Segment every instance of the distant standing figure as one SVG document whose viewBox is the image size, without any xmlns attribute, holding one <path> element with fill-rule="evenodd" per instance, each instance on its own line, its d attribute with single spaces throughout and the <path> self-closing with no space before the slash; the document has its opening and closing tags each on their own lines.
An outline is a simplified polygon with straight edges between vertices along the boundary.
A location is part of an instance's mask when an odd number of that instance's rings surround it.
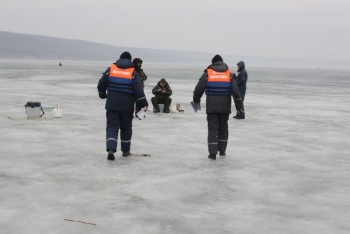
<svg viewBox="0 0 350 234">
<path fill-rule="evenodd" d="M 134 58 L 133 62 L 135 66 L 135 71 L 138 73 L 141 80 L 142 86 L 143 89 L 145 87 L 144 83 L 147 79 L 147 76 L 141 67 L 142 67 L 142 65 L 143 61 L 139 58 Z M 135 114 L 141 110 L 142 109 L 138 101 L 136 101 L 136 103 Z"/>
<path fill-rule="evenodd" d="M 246 70 L 245 67 L 245 63 L 242 61 L 241 61 L 237 63 L 237 69 L 238 75 L 236 76 L 236 80 L 242 101 L 244 102 L 244 98 L 246 93 L 246 88 L 247 90 L 246 84 L 248 79 L 248 75 Z M 234 118 L 237 119 L 245 119 L 245 111 L 241 111 L 243 112 L 237 112 L 236 116 L 232 117 Z"/>
<path fill-rule="evenodd" d="M 98 83 L 97 88 L 101 99 L 107 98 L 105 106 L 107 122 L 106 133 L 106 149 L 108 153 L 107 160 L 114 160 L 115 158 L 114 154 L 117 149 L 118 135 L 119 129 L 120 131 L 121 151 L 123 152 L 122 156 L 130 156 L 130 149 L 132 133 L 132 124 L 135 100 L 139 101 L 141 107 L 146 107 L 146 112 L 148 105 L 141 83 L 138 73 L 135 70 L 134 65 L 131 61 L 131 54 L 128 52 L 123 52 L 118 60 L 106 69 Z"/>
<path fill-rule="evenodd" d="M 170 112 L 169 108 L 172 101 L 173 100 L 169 97 L 172 95 L 172 91 L 169 85 L 165 79 L 163 77 L 152 90 L 152 93 L 156 96 L 151 99 L 153 106 L 153 112 L 156 113 L 160 112 L 159 105 L 157 104 L 164 104 L 163 114 L 164 113 L 168 113 Z"/>
<path fill-rule="evenodd" d="M 229 132 L 228 131 L 228 123 L 229 115 L 231 112 L 231 96 L 233 97 L 237 111 L 243 111 L 243 103 L 235 80 L 233 74 L 225 63 L 220 55 L 215 55 L 212 60 L 212 64 L 206 69 L 200 78 L 193 92 L 193 102 L 199 103 L 204 91 L 207 96 L 206 101 L 206 108 L 208 128 L 208 148 L 209 154 L 208 158 L 215 160 L 218 152 L 220 153 L 220 156 L 225 156 L 227 145 Z"/>
<path fill-rule="evenodd" d="M 59 63 L 59 66 L 62 66 L 62 63 Z"/>
</svg>

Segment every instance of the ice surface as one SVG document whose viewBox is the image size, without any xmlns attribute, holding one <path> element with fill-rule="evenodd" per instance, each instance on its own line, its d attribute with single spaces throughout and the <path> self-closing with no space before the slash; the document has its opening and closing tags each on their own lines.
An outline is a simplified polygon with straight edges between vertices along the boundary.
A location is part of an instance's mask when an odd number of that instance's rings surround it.
<svg viewBox="0 0 350 234">
<path fill-rule="evenodd" d="M 104 101 L 98 98 L 96 86 L 101 74 L 109 64 L 103 63 L 64 62 L 62 67 L 58 66 L 59 61 L 0 60 L 0 130 L 0 227 L 1 233 L 247 233 L 318 233 L 350 233 L 350 177 L 349 162 L 350 128 L 348 122 L 350 118 L 350 71 L 342 70 L 280 69 L 248 68 L 249 80 L 245 104 L 246 120 L 236 120 L 230 117 L 229 124 L 230 135 L 226 157 L 219 157 L 215 162 L 207 158 L 207 130 L 204 98 L 202 102 L 202 110 L 195 113 L 189 103 L 192 99 L 192 92 L 205 66 L 150 64 L 144 63 L 144 69 L 149 78 L 146 83 L 145 91 L 150 104 L 151 90 L 160 78 L 165 77 L 173 90 L 173 103 L 180 102 L 185 114 L 154 114 L 149 112 L 144 120 L 134 119 L 131 153 L 151 153 L 152 157 L 121 157 L 121 151 L 117 152 L 115 162 L 107 161 L 105 149 L 105 118 Z M 39 120 L 26 120 L 24 104 L 29 101 L 40 101 L 44 107 L 52 107 L 59 103 L 64 111 L 63 118 L 52 118 L 50 110 Z M 68 219 L 97 224 L 91 225 L 63 220 Z"/>
</svg>

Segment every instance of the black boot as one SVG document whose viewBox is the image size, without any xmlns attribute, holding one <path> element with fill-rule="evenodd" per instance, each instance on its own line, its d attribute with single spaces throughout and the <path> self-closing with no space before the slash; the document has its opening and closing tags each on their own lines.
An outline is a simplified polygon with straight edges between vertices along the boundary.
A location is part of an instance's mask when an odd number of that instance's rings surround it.
<svg viewBox="0 0 350 234">
<path fill-rule="evenodd" d="M 218 151 L 220 156 L 226 156 L 226 153 L 225 152 L 227 148 L 227 143 L 228 139 L 223 137 L 223 139 L 219 139 L 218 142 Z"/>
<path fill-rule="evenodd" d="M 165 104 L 164 106 L 163 113 L 169 113 L 170 112 L 169 107 L 170 105 L 169 104 Z"/>
<path fill-rule="evenodd" d="M 211 154 L 207 156 L 209 157 L 207 158 L 211 159 L 216 160 L 216 155 L 215 154 Z"/>
<path fill-rule="evenodd" d="M 233 116 L 233 118 L 237 118 L 238 114 L 238 113 L 237 111 L 235 116 Z"/>
<path fill-rule="evenodd" d="M 112 150 L 108 150 L 108 155 L 107 159 L 110 160 L 115 160 L 114 151 Z"/>
<path fill-rule="evenodd" d="M 129 156 L 130 155 L 132 154 L 129 152 L 123 152 L 122 156 L 125 157 Z"/>
<path fill-rule="evenodd" d="M 245 119 L 245 112 L 243 112 L 245 111 L 241 112 L 237 115 L 232 118 L 239 119 Z"/>
</svg>

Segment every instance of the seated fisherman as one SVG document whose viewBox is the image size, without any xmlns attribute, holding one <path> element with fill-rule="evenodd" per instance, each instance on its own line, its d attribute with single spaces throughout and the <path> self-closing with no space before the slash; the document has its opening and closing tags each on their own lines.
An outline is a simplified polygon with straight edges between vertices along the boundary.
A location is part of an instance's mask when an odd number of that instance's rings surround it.
<svg viewBox="0 0 350 234">
<path fill-rule="evenodd" d="M 164 104 L 163 114 L 164 113 L 169 113 L 169 107 L 171 103 L 172 99 L 169 97 L 172 95 L 172 91 L 169 85 L 163 77 L 152 90 L 152 93 L 156 96 L 151 99 L 153 106 L 153 112 L 156 113 L 160 112 L 158 103 L 159 104 Z"/>
</svg>

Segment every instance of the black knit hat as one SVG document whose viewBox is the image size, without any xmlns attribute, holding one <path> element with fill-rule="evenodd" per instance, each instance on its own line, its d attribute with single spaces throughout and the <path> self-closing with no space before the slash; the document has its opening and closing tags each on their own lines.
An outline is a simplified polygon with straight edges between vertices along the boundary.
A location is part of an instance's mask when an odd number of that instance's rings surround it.
<svg viewBox="0 0 350 234">
<path fill-rule="evenodd" d="M 166 83 L 165 77 L 164 79 L 163 77 L 160 81 L 160 83 Z"/>
<path fill-rule="evenodd" d="M 131 62 L 131 58 L 132 58 L 130 53 L 126 51 L 124 52 L 120 55 L 120 59 L 125 58 L 125 59 L 129 59 Z"/>
<path fill-rule="evenodd" d="M 212 60 L 212 64 L 213 63 L 220 61 L 223 62 L 223 60 L 221 56 L 217 54 L 217 55 L 214 56 Z"/>
</svg>

